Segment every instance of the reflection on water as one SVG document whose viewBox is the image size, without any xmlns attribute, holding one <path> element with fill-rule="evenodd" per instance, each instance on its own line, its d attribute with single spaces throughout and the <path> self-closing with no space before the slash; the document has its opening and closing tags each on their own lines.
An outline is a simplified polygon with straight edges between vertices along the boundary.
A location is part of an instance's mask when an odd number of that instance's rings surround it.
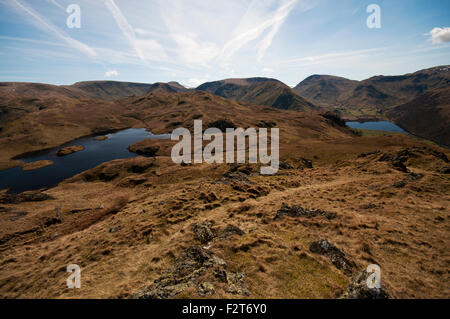
<svg viewBox="0 0 450 319">
<path fill-rule="evenodd" d="M 43 152 L 39 154 L 20 159 L 26 163 L 44 160 L 50 160 L 54 162 L 53 165 L 32 171 L 23 171 L 21 167 L 16 167 L 8 170 L 0 171 L 0 189 L 8 188 L 11 193 L 19 193 L 24 191 L 56 186 L 60 182 L 84 171 L 97 166 L 102 163 L 117 159 L 137 157 L 137 154 L 129 152 L 127 148 L 132 144 L 148 138 L 155 139 L 170 139 L 170 135 L 154 135 L 148 132 L 144 129 L 128 129 L 107 135 L 108 139 L 101 141 L 95 141 L 93 137 L 89 137 L 78 139 L 59 147 Z M 72 145 L 80 145 L 84 146 L 84 150 L 67 156 L 61 157 L 54 156 L 55 152 L 62 147 L 70 146 Z"/>
</svg>

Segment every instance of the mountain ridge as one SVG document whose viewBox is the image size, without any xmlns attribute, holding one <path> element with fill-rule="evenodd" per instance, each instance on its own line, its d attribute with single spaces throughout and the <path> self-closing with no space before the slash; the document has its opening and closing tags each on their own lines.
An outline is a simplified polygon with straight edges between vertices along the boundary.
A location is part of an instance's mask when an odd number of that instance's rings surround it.
<svg viewBox="0 0 450 319">
<path fill-rule="evenodd" d="M 294 89 L 297 92 L 318 105 L 336 110 L 342 114 L 350 117 L 369 116 L 373 116 L 381 118 L 385 118 L 385 111 L 396 106 L 406 103 L 426 92 L 426 91 L 450 86 L 450 66 L 444 65 L 421 70 L 415 72 L 402 75 L 387 76 L 381 75 L 374 76 L 361 81 L 350 80 L 345 78 L 326 75 L 314 75 L 307 78 L 298 84 Z"/>
<path fill-rule="evenodd" d="M 203 91 L 226 98 L 241 102 L 245 102 L 259 105 L 270 106 L 281 109 L 302 110 L 318 110 L 318 107 L 301 96 L 288 86 L 279 80 L 268 78 L 257 77 L 253 78 L 235 78 L 203 83 L 194 90 Z"/>
</svg>

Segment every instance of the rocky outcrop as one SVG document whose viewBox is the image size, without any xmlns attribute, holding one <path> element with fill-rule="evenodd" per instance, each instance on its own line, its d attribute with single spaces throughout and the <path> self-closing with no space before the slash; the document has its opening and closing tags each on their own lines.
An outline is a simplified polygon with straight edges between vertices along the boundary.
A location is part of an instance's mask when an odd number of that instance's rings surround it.
<svg viewBox="0 0 450 319">
<path fill-rule="evenodd" d="M 318 216 L 322 216 L 330 220 L 337 218 L 338 216 L 336 213 L 324 211 L 320 209 L 314 210 L 309 210 L 297 205 L 289 206 L 284 203 L 283 203 L 281 208 L 278 210 L 276 215 L 274 219 L 276 220 L 285 217 L 283 216 L 296 217 L 303 217 L 310 218 Z"/>
<path fill-rule="evenodd" d="M 385 162 L 390 163 L 391 167 L 402 172 L 407 173 L 409 172 L 407 166 L 414 162 L 414 160 L 422 158 L 436 159 L 440 162 L 448 163 L 449 161 L 446 154 L 428 147 L 411 147 L 395 152 L 387 152 L 382 154 L 378 159 L 379 162 Z"/>
<path fill-rule="evenodd" d="M 381 284 L 380 288 L 370 288 L 367 283 L 368 278 L 372 274 L 364 270 L 355 277 L 350 284 L 346 289 L 343 294 L 340 298 L 345 299 L 387 299 L 391 298 L 390 295 L 382 283 Z"/>
<path fill-rule="evenodd" d="M 405 187 L 408 183 L 420 180 L 425 176 L 422 174 L 410 173 L 407 177 L 402 180 L 402 181 L 394 183 L 393 187 L 394 186 L 396 188 L 401 188 Z"/>
<path fill-rule="evenodd" d="M 215 222 L 211 221 L 203 221 L 205 222 L 200 222 L 192 226 L 192 230 L 194 235 L 194 239 L 198 241 L 203 244 L 206 244 L 214 241 L 221 240 L 225 239 L 234 235 L 242 236 L 246 233 L 239 228 L 233 225 L 228 225 L 222 230 L 213 228 Z"/>
<path fill-rule="evenodd" d="M 203 281 L 200 278 L 206 274 L 206 272 L 210 272 L 210 277 L 216 278 L 220 283 L 226 283 L 226 292 L 233 294 L 247 296 L 251 293 L 246 289 L 244 281 L 244 275 L 241 273 L 235 273 L 227 271 L 227 266 L 225 261 L 217 256 L 212 252 L 205 249 L 200 246 L 191 246 L 181 253 L 174 263 L 159 279 L 155 280 L 153 284 L 134 295 L 133 298 L 138 299 L 163 299 L 175 297 L 189 288 L 196 287 L 200 295 L 214 295 L 216 290 L 212 283 Z"/>
<path fill-rule="evenodd" d="M 334 265 L 345 273 L 350 275 L 354 266 L 355 266 L 353 262 L 349 261 L 346 257 L 345 253 L 330 243 L 325 239 L 315 241 L 310 244 L 309 250 L 313 253 L 322 255 L 327 256 Z"/>
<path fill-rule="evenodd" d="M 204 221 L 193 225 L 192 230 L 194 234 L 194 238 L 200 242 L 200 243 L 205 244 L 209 243 L 210 241 L 216 237 L 215 231 L 212 228 L 212 227 L 214 223 L 211 221 Z"/>
</svg>

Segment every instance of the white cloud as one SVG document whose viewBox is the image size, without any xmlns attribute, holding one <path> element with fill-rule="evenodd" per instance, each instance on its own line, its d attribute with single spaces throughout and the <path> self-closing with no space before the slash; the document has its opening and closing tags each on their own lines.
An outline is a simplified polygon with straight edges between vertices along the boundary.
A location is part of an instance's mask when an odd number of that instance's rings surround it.
<svg viewBox="0 0 450 319">
<path fill-rule="evenodd" d="M 218 55 L 220 51 L 217 46 L 213 43 L 209 42 L 203 42 L 197 41 L 195 37 L 187 35 L 179 34 L 173 34 L 172 36 L 180 48 L 179 55 L 184 62 L 206 66 L 208 62 Z"/>
<path fill-rule="evenodd" d="M 206 82 L 209 80 L 205 79 L 192 78 L 188 80 L 186 86 L 190 88 L 195 88 Z"/>
<path fill-rule="evenodd" d="M 20 9 L 20 12 L 25 13 L 34 19 L 31 20 L 35 26 L 46 32 L 50 33 L 56 36 L 60 39 L 64 41 L 70 46 L 75 49 L 91 57 L 96 57 L 97 55 L 96 51 L 90 47 L 83 43 L 79 41 L 72 38 L 63 31 L 53 24 L 45 19 L 30 7 L 18 0 L 12 0 L 11 4 L 12 3 L 16 5 L 16 9 Z"/>
<path fill-rule="evenodd" d="M 111 71 L 107 71 L 104 76 L 104 77 L 108 78 L 110 77 L 114 77 L 112 76 L 116 77 L 118 76 L 118 72 L 115 70 L 109 70 Z"/>
<path fill-rule="evenodd" d="M 276 71 L 272 69 L 267 67 L 264 67 L 262 70 L 263 73 L 268 73 L 266 74 L 273 73 Z"/>
<path fill-rule="evenodd" d="M 450 42 L 450 27 L 441 28 L 437 27 L 435 28 L 433 28 L 429 33 L 429 34 L 431 37 L 432 43 L 435 44 L 447 42 Z"/>
</svg>

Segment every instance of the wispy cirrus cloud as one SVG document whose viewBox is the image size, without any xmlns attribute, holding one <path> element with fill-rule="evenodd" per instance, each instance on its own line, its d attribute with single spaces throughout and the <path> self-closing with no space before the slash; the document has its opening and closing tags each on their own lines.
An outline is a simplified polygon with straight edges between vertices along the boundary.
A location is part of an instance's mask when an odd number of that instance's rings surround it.
<svg viewBox="0 0 450 319">
<path fill-rule="evenodd" d="M 15 9 L 29 17 L 31 22 L 38 28 L 57 37 L 58 38 L 63 41 L 71 47 L 92 58 L 98 57 L 95 50 L 87 45 L 71 37 L 59 28 L 47 20 L 34 10 L 33 8 L 19 0 L 13 0 L 6 3 L 11 6 Z"/>
<path fill-rule="evenodd" d="M 375 48 L 359 50 L 355 50 L 340 52 L 334 52 L 320 55 L 310 56 L 293 59 L 283 61 L 279 64 L 284 64 L 294 66 L 306 66 L 328 62 L 338 61 L 340 59 L 346 59 L 367 54 L 385 50 L 388 48 L 386 47 L 382 47 L 378 48 Z"/>
<path fill-rule="evenodd" d="M 61 5 L 55 0 L 46 0 L 49 2 L 61 9 L 64 10 L 66 10 L 66 8 L 65 8 Z"/>
<path fill-rule="evenodd" d="M 314 7 L 315 1 L 294 0 L 284 1 L 267 1 L 253 0 L 250 4 L 246 12 L 241 19 L 240 23 L 235 30 L 235 36 L 224 45 L 221 57 L 223 61 L 227 61 L 233 57 L 240 49 L 250 42 L 262 37 L 258 45 L 257 60 L 261 62 L 267 50 L 271 45 L 274 38 L 294 7 L 300 3 L 301 10 L 306 11 Z M 272 9 L 276 4 L 276 10 Z M 263 35 L 268 30 L 264 37 Z"/>
<path fill-rule="evenodd" d="M 105 4 L 108 9 L 111 13 L 121 31 L 126 38 L 133 47 L 140 59 L 147 61 L 151 60 L 156 61 L 163 61 L 167 59 L 167 56 L 163 48 L 156 40 L 150 39 L 137 39 L 135 31 L 133 28 L 128 22 L 124 15 L 120 9 L 116 4 L 114 0 L 105 0 Z"/>
</svg>

